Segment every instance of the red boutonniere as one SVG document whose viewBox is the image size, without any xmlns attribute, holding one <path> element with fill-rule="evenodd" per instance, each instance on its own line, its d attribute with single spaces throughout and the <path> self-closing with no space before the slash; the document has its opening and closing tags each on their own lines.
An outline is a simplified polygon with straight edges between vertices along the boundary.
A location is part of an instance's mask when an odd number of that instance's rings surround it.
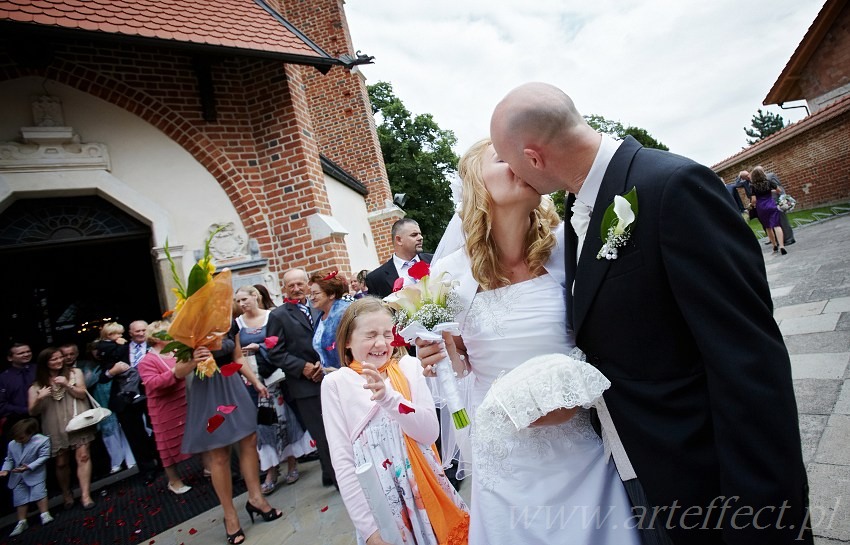
<svg viewBox="0 0 850 545">
<path fill-rule="evenodd" d="M 413 265 L 408 269 L 408 275 L 412 278 L 416 280 L 421 280 L 424 276 L 428 276 L 430 272 L 430 266 L 426 261 L 420 260 Z"/>
<path fill-rule="evenodd" d="M 278 343 L 279 337 L 277 336 L 270 336 L 266 338 L 265 337 L 264 344 L 267 349 L 272 349 Z"/>
</svg>

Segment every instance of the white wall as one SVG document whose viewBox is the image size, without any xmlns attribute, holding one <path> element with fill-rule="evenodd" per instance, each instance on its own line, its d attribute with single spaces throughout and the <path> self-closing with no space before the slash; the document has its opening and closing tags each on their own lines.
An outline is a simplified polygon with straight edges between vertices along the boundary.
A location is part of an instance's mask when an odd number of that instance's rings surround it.
<svg viewBox="0 0 850 545">
<path fill-rule="evenodd" d="M 14 192 L 25 188 L 45 196 L 68 194 L 68 189 L 75 186 L 77 194 L 99 194 L 152 227 L 155 246 L 163 246 L 166 236 L 171 246 L 183 246 L 186 274 L 192 265 L 194 250 L 203 248 L 210 224 L 233 222 L 241 234 L 245 234 L 239 216 L 221 186 L 190 154 L 160 131 L 132 114 L 97 98 L 56 82 L 30 77 L 0 83 L 0 141 L 19 141 L 21 126 L 32 126 L 31 96 L 47 94 L 61 98 L 63 104 L 65 125 L 73 128 L 83 142 L 95 142 L 107 145 L 111 161 L 111 173 L 93 171 L 87 176 L 85 172 L 40 174 L 36 173 L 2 175 L 1 185 Z"/>
<path fill-rule="evenodd" d="M 347 274 L 353 272 L 355 273 L 363 269 L 373 270 L 379 263 L 371 229 L 368 219 L 368 214 L 364 197 L 343 184 L 326 175 L 325 180 L 325 185 L 333 217 L 342 224 L 349 233 L 344 237 L 350 259 L 350 267 L 348 271 L 340 271 Z"/>
</svg>

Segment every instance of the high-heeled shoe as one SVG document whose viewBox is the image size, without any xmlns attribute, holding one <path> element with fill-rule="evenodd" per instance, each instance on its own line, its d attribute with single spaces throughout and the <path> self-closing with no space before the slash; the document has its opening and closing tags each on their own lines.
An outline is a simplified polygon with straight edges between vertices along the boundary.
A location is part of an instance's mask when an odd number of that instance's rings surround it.
<svg viewBox="0 0 850 545">
<path fill-rule="evenodd" d="M 232 534 L 227 533 L 227 529 L 225 524 L 225 530 L 228 544 L 233 545 L 242 545 L 245 541 L 245 535 L 243 529 L 240 527 L 237 531 Z M 240 538 L 241 536 L 241 540 L 237 542 L 236 540 Z"/>
<path fill-rule="evenodd" d="M 779 249 L 781 250 L 780 251 L 781 255 L 785 255 L 787 254 L 787 250 L 783 247 Z"/>
<path fill-rule="evenodd" d="M 283 512 L 276 509 L 272 508 L 265 512 L 256 507 L 248 501 L 246 501 L 246 510 L 249 515 L 251 519 L 252 523 L 254 523 L 254 515 L 256 514 L 261 516 L 263 520 L 267 522 L 275 520 L 279 518 L 283 515 Z"/>
</svg>

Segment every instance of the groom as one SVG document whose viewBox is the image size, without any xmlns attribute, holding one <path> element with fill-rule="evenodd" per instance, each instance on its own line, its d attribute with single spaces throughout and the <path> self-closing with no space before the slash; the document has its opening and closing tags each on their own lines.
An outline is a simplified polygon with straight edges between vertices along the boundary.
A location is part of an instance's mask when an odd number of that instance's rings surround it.
<svg viewBox="0 0 850 545">
<path fill-rule="evenodd" d="M 570 193 L 565 242 L 567 268 L 568 320 L 587 359 L 610 379 L 613 385 L 603 396 L 649 502 L 642 525 L 662 525 L 675 544 L 813 543 L 807 524 L 807 486 L 788 354 L 772 313 L 772 303 L 758 241 L 736 214 L 714 172 L 686 158 L 643 147 L 630 136 L 620 143 L 591 129 L 564 92 L 548 84 L 528 83 L 512 91 L 495 107 L 490 128 L 494 149 L 513 171 L 542 195 L 563 189 Z M 625 244 L 618 248 L 615 260 L 596 257 L 603 245 L 602 220 L 615 195 L 624 195 L 634 188 L 638 196 L 637 215 Z"/>
</svg>

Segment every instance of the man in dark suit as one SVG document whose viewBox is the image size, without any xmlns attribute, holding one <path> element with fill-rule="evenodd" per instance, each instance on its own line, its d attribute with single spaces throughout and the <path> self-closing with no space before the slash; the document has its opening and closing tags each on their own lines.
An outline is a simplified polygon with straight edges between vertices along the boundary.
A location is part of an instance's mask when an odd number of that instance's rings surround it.
<svg viewBox="0 0 850 545">
<path fill-rule="evenodd" d="M 548 84 L 530 83 L 513 90 L 497 105 L 491 120 L 491 135 L 496 151 L 518 177 L 544 195 L 563 188 L 571 193 L 565 241 L 567 272 L 567 312 L 579 349 L 613 384 L 603 396 L 648 500 L 649 512 L 634 511 L 641 524 L 663 525 L 674 544 L 813 543 L 807 524 L 807 488 L 788 353 L 772 313 L 772 304 L 759 244 L 736 214 L 712 171 L 684 157 L 644 148 L 631 137 L 620 143 L 590 128 L 565 93 Z M 614 259 L 597 258 L 606 237 L 601 231 L 603 216 L 616 195 L 624 195 L 634 188 L 638 196 L 637 217 Z M 746 339 L 746 343 L 728 343 L 733 338 Z M 590 209 L 582 222 L 582 205 Z"/>
<path fill-rule="evenodd" d="M 259 368 L 260 375 L 266 378 L 278 367 L 286 373 L 286 385 L 303 422 L 316 444 L 322 469 L 322 481 L 324 486 L 332 486 L 336 483 L 323 423 L 321 400 L 321 381 L 324 375 L 319 357 L 312 345 L 314 328 L 323 313 L 307 306 L 308 277 L 304 269 L 290 269 L 282 276 L 286 297 L 283 304 L 270 313 L 267 325 L 267 337 L 278 337 L 277 344 L 268 351 L 268 360 L 271 367 L 264 365 Z"/>
<path fill-rule="evenodd" d="M 391 232 L 393 242 L 394 254 L 389 260 L 366 276 L 366 283 L 369 294 L 383 298 L 394 291 L 394 286 L 398 279 L 409 279 L 408 271 L 411 266 L 420 260 L 430 263 L 433 254 L 422 253 L 423 236 L 417 222 L 411 219 L 403 218 L 393 224 Z"/>
</svg>

